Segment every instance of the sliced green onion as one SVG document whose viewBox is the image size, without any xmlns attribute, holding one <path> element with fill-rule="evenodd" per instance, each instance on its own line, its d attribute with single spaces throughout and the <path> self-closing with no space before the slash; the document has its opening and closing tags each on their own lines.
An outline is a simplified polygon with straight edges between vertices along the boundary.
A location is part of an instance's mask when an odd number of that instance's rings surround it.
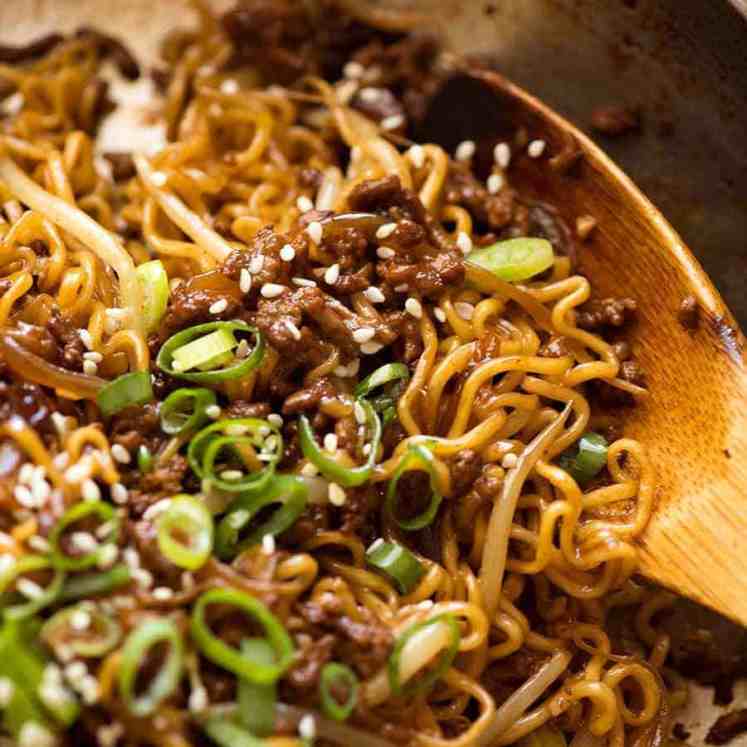
<svg viewBox="0 0 747 747">
<path fill-rule="evenodd" d="M 449 613 L 436 616 L 428 620 L 411 625 L 397 638 L 391 655 L 388 661 L 388 672 L 390 688 L 394 695 L 412 695 L 429 690 L 448 668 L 455 657 L 459 646 L 460 638 L 459 626 L 455 617 Z M 436 625 L 448 625 L 451 640 L 447 648 L 442 651 L 436 664 L 423 676 L 418 681 L 406 685 L 401 682 L 400 671 L 400 660 L 404 647 L 413 636 L 423 630 Z"/>
<path fill-rule="evenodd" d="M 432 465 L 433 455 L 428 449 L 419 445 L 409 447 L 406 456 L 401 460 L 388 485 L 385 502 L 386 510 L 401 528 L 410 531 L 418 530 L 430 525 L 435 518 L 443 498 L 438 490 L 437 477 Z M 397 510 L 398 497 L 397 488 L 400 479 L 404 473 L 412 470 L 423 470 L 428 473 L 431 495 L 427 508 L 417 515 L 409 519 L 404 519 L 399 516 Z"/>
<path fill-rule="evenodd" d="M 468 255 L 467 261 L 493 273 L 502 280 L 511 282 L 526 280 L 543 272 L 552 266 L 554 261 L 554 255 L 552 246 L 549 241 L 539 238 L 516 238 L 500 241 L 488 246 L 475 249 Z"/>
<path fill-rule="evenodd" d="M 74 505 L 64 513 L 52 530 L 49 536 L 49 540 L 51 547 L 50 559 L 54 567 L 60 570 L 85 570 L 97 564 L 101 556 L 105 545 L 116 543 L 119 529 L 119 517 L 112 506 L 102 501 L 83 501 Z M 111 528 L 106 539 L 101 543 L 97 542 L 95 550 L 78 556 L 71 556 L 64 553 L 60 545 L 64 533 L 72 525 L 95 514 L 102 524 L 108 524 Z"/>
<path fill-rule="evenodd" d="M 406 595 L 414 589 L 425 573 L 425 569 L 422 563 L 405 547 L 396 543 L 386 542 L 380 540 L 373 543 L 366 553 L 366 561 L 373 568 L 382 573 L 394 583 L 402 595 Z"/>
<path fill-rule="evenodd" d="M 159 549 L 162 554 L 177 566 L 190 570 L 198 570 L 210 556 L 213 544 L 213 517 L 201 500 L 189 495 L 178 495 L 172 499 L 166 510 L 157 519 L 157 536 Z"/>
<path fill-rule="evenodd" d="M 155 331 L 166 310 L 170 292 L 168 275 L 161 260 L 151 260 L 136 267 L 136 274 L 141 285 L 143 293 L 143 306 L 142 313 L 143 325 L 147 333 Z"/>
<path fill-rule="evenodd" d="M 37 595 L 25 602 L 13 605 L 2 604 L 3 616 L 5 620 L 21 620 L 33 615 L 56 600 L 60 593 L 65 577 L 65 573 L 56 568 L 52 579 L 48 585 Z M 23 574 L 50 569 L 53 565 L 47 557 L 32 555 L 27 555 L 17 559 L 7 570 L 0 574 L 0 594 L 4 598 L 8 596 L 7 589 Z"/>
<path fill-rule="evenodd" d="M 519 742 L 520 747 L 567 747 L 567 742 L 565 736 L 557 727 L 550 723 L 546 723 L 523 738 Z"/>
<path fill-rule="evenodd" d="M 370 392 L 375 389 L 391 382 L 403 379 L 407 380 L 410 376 L 409 368 L 404 363 L 390 363 L 382 366 L 374 371 L 356 386 L 354 393 L 356 398 L 367 397 Z"/>
<path fill-rule="evenodd" d="M 104 613 L 94 605 L 82 603 L 62 609 L 45 622 L 41 630 L 40 638 L 52 649 L 65 648 L 76 656 L 86 658 L 103 656 L 112 650 L 121 640 L 122 630 L 118 621 Z M 86 614 L 89 619 L 88 625 L 81 631 L 74 626 L 75 615 Z"/>
<path fill-rule="evenodd" d="M 274 731 L 275 721 L 275 708 L 277 697 L 277 689 L 275 681 L 265 684 L 258 684 L 245 679 L 239 679 L 238 686 L 238 698 L 239 715 L 242 725 L 253 734 L 262 737 L 271 735 Z M 241 646 L 241 652 L 244 657 L 265 666 L 271 666 L 275 660 L 275 654 L 271 645 L 264 639 L 251 638 L 243 640 Z"/>
<path fill-rule="evenodd" d="M 206 384 L 211 384 L 244 377 L 261 363 L 264 353 L 264 338 L 256 329 L 242 322 L 236 321 L 218 321 L 194 326 L 176 333 L 166 341 L 159 351 L 156 362 L 160 369 L 169 375 L 189 381 Z M 252 352 L 245 358 L 236 359 L 234 364 L 227 367 L 204 371 L 190 371 L 195 367 L 207 365 L 221 365 L 217 358 L 237 346 L 234 333 L 238 332 L 253 333 L 255 342 Z"/>
<path fill-rule="evenodd" d="M 130 406 L 142 405 L 153 400 L 154 396 L 151 383 L 150 373 L 146 371 L 138 371 L 121 375 L 103 387 L 97 395 L 97 403 L 103 415 L 107 417 Z"/>
<path fill-rule="evenodd" d="M 335 662 L 331 662 L 324 666 L 321 673 L 320 684 L 320 697 L 322 709 L 327 716 L 337 721 L 344 721 L 350 716 L 357 702 L 358 684 L 358 679 L 353 671 L 345 665 Z M 338 697 L 340 689 L 347 693 L 345 701 L 340 703 Z"/>
<path fill-rule="evenodd" d="M 607 465 L 608 442 L 602 435 L 592 432 L 588 432 L 581 437 L 575 450 L 568 450 L 559 457 L 559 465 L 569 473 L 579 484 L 583 486 L 596 476 Z"/>
<path fill-rule="evenodd" d="M 325 477 L 344 487 L 352 487 L 361 485 L 369 479 L 376 461 L 378 448 L 380 443 L 382 430 L 380 419 L 368 401 L 362 399 L 358 401 L 365 410 L 367 424 L 371 435 L 369 456 L 364 464 L 353 468 L 345 467 L 329 455 L 325 454 L 317 443 L 311 423 L 305 415 L 300 416 L 298 429 L 301 448 L 305 457 L 316 466 Z"/>
<path fill-rule="evenodd" d="M 221 420 L 205 428 L 193 437 L 189 445 L 187 456 L 192 469 L 198 477 L 209 480 L 216 487 L 229 492 L 257 492 L 265 487 L 274 473 L 274 468 L 283 453 L 283 441 L 279 429 L 265 420 L 254 418 Z M 256 453 L 258 459 L 266 465 L 261 471 L 248 474 L 240 453 L 242 449 L 248 449 Z M 225 452 L 231 457 L 227 463 L 221 463 L 221 457 Z"/>
<path fill-rule="evenodd" d="M 217 402 L 216 394 L 209 389 L 201 388 L 180 388 L 170 393 L 161 405 L 159 412 L 162 430 L 169 435 L 177 435 L 198 429 L 209 420 L 206 409 Z"/>
<path fill-rule="evenodd" d="M 265 740 L 256 738 L 250 733 L 241 727 L 231 721 L 220 716 L 216 716 L 207 720 L 202 727 L 208 737 L 221 747 L 265 747 L 266 743 Z"/>
<path fill-rule="evenodd" d="M 73 601 L 110 593 L 114 590 L 130 583 L 132 579 L 131 572 L 127 565 L 121 563 L 105 571 L 77 574 L 66 579 L 60 594 L 58 601 L 62 602 Z"/>
<path fill-rule="evenodd" d="M 301 478 L 289 475 L 275 475 L 260 493 L 240 496 L 229 508 L 227 513 L 220 522 L 216 531 L 216 553 L 222 559 L 230 559 L 251 545 L 259 543 L 265 535 L 277 536 L 289 528 L 303 511 L 306 505 L 309 490 L 306 484 Z M 278 504 L 278 508 L 263 522 L 254 528 L 242 540 L 240 536 L 257 513 L 273 504 Z"/>
<path fill-rule="evenodd" d="M 191 636 L 204 655 L 214 663 L 241 677 L 257 684 L 268 684 L 277 680 L 288 669 L 294 654 L 293 644 L 283 625 L 261 601 L 237 590 L 221 588 L 209 590 L 201 595 L 194 606 L 191 621 Z M 269 665 L 250 660 L 239 651 L 224 642 L 212 633 L 205 619 L 206 608 L 213 604 L 231 606 L 244 612 L 261 625 L 266 634 L 266 639 L 272 647 L 275 658 L 274 663 Z"/>
<path fill-rule="evenodd" d="M 182 636 L 174 623 L 166 618 L 143 622 L 130 633 L 123 646 L 118 675 L 119 690 L 129 711 L 134 715 L 140 717 L 147 716 L 155 712 L 161 702 L 172 694 L 177 687 L 182 674 L 183 648 Z M 164 642 L 168 644 L 169 650 L 164 661 L 156 674 L 149 677 L 149 683 L 145 692 L 139 696 L 134 692 L 138 673 L 150 650 Z"/>
<path fill-rule="evenodd" d="M 137 460 L 138 468 L 141 473 L 146 473 L 150 471 L 153 465 L 153 457 L 148 447 L 142 444 L 138 447 L 137 454 Z"/>
</svg>

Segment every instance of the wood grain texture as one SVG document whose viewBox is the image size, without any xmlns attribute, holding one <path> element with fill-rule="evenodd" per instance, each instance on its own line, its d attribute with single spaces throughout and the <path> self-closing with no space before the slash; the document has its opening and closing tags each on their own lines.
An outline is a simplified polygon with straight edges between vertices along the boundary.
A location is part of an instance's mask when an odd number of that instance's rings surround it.
<svg viewBox="0 0 747 747">
<path fill-rule="evenodd" d="M 566 174 L 523 156 L 514 158 L 511 183 L 556 207 L 573 226 L 578 215 L 592 214 L 599 226 L 580 250 L 580 269 L 592 280 L 595 296 L 626 295 L 639 300 L 639 319 L 632 332 L 634 354 L 646 373 L 650 398 L 630 412 L 625 430 L 645 443 L 655 466 L 658 482 L 655 511 L 640 543 L 642 571 L 648 577 L 747 625 L 747 553 L 743 550 L 747 528 L 747 375 L 744 356 L 745 340 L 734 319 L 696 260 L 661 214 L 593 142 L 535 98 L 493 72 L 472 72 L 472 76 L 495 90 L 497 121 L 492 125 L 507 132 L 525 126 L 530 138 L 546 139 L 550 158 L 573 141 L 584 154 L 576 167 Z M 702 312 L 697 330 L 688 332 L 676 318 L 681 302 L 689 294 L 696 298 Z"/>
</svg>

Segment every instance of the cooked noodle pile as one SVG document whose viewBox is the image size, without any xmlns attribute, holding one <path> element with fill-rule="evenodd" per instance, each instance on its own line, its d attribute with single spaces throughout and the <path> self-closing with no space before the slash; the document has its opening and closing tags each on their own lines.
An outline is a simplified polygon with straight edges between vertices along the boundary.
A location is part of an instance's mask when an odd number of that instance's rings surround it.
<svg viewBox="0 0 747 747">
<path fill-rule="evenodd" d="M 591 283 L 573 270 L 569 233 L 553 209 L 524 200 L 512 188 L 510 158 L 531 158 L 515 144 L 483 143 L 492 163 L 478 179 L 474 143 L 462 143 L 455 153 L 404 138 L 422 113 L 402 72 L 407 49 L 429 47 L 400 31 L 407 18 L 313 4 L 263 6 L 255 1 L 219 20 L 201 9 L 199 30 L 170 35 L 158 77 L 168 143 L 155 153 L 100 155 L 94 137 L 107 101 L 100 73 L 107 57 L 127 55 L 114 41 L 92 31 L 41 45 L 0 68 L 6 114 L 0 122 L 0 564 L 0 724 L 23 747 L 51 743 L 181 747 L 192 744 L 303 744 L 507 745 L 534 733 L 543 745 L 659 744 L 685 691 L 664 666 L 670 642 L 653 620 L 673 599 L 636 581 L 636 542 L 651 514 L 656 478 L 642 443 L 613 432 L 609 396 L 643 397 L 626 342 L 585 321 L 610 321 L 590 300 Z M 377 118 L 366 105 L 379 97 L 393 107 Z M 252 21 L 280 31 L 253 34 Z M 632 304 L 610 301 L 619 318 Z M 535 143 L 536 169 L 548 157 Z"/>
</svg>

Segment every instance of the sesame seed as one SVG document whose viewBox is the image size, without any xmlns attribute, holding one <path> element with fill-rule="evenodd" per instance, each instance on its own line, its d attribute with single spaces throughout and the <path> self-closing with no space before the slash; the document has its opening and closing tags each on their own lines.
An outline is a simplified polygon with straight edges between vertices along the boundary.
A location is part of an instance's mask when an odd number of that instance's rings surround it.
<svg viewBox="0 0 747 747">
<path fill-rule="evenodd" d="M 0 555 L 0 574 L 4 574 L 9 572 L 14 567 L 16 562 L 15 557 L 7 553 L 3 553 L 5 554 Z"/>
<path fill-rule="evenodd" d="M 369 456 L 371 452 L 372 449 L 372 445 L 370 443 L 366 443 L 362 448 L 362 452 L 364 456 Z"/>
<path fill-rule="evenodd" d="M 382 225 L 378 228 L 375 235 L 377 239 L 383 240 L 387 238 L 395 231 L 397 227 L 396 223 L 391 222 Z"/>
<path fill-rule="evenodd" d="M 284 325 L 294 339 L 298 341 L 302 338 L 301 332 L 297 326 L 292 320 L 284 320 Z"/>
<path fill-rule="evenodd" d="M 546 141 L 538 139 L 530 142 L 527 148 L 528 155 L 532 158 L 537 158 L 541 157 L 544 152 L 546 148 Z"/>
<path fill-rule="evenodd" d="M 279 296 L 286 290 L 286 286 L 274 283 L 265 283 L 261 289 L 261 295 L 265 298 L 274 298 Z"/>
<path fill-rule="evenodd" d="M 346 63 L 343 69 L 343 76 L 350 79 L 354 79 L 362 77 L 365 71 L 365 69 L 362 64 L 358 62 L 353 60 Z"/>
<path fill-rule="evenodd" d="M 207 691 L 203 686 L 198 686 L 192 690 L 189 697 L 188 706 L 191 712 L 196 712 L 198 713 L 205 710 L 209 703 Z"/>
<path fill-rule="evenodd" d="M 65 473 L 65 478 L 68 482 L 77 483 L 84 479 L 87 472 L 85 465 L 77 463 L 67 469 Z"/>
<path fill-rule="evenodd" d="M 422 168 L 425 162 L 425 151 L 421 145 L 416 144 L 409 148 L 405 155 L 407 156 L 415 168 Z"/>
<path fill-rule="evenodd" d="M 372 341 L 360 345 L 361 352 L 367 355 L 377 354 L 384 346 L 382 344 Z"/>
<path fill-rule="evenodd" d="M 101 353 L 94 351 L 88 351 L 83 354 L 83 359 L 92 361 L 95 363 L 99 363 L 103 361 L 103 356 Z"/>
<path fill-rule="evenodd" d="M 582 241 L 587 239 L 598 223 L 592 215 L 582 215 L 577 218 L 576 223 L 576 231 L 579 237 Z"/>
<path fill-rule="evenodd" d="M 122 483 L 118 482 L 112 485 L 110 489 L 111 498 L 116 503 L 120 505 L 125 504 L 127 501 L 129 496 L 128 489 Z"/>
<path fill-rule="evenodd" d="M 280 257 L 283 261 L 287 262 L 291 262 L 295 257 L 295 249 L 289 244 L 285 244 L 280 251 Z"/>
<path fill-rule="evenodd" d="M 464 302 L 456 302 L 454 305 L 457 314 L 464 320 L 469 321 L 473 318 L 474 312 L 474 307 L 472 304 Z"/>
<path fill-rule="evenodd" d="M 81 495 L 85 501 L 95 501 L 99 500 L 101 496 L 99 487 L 91 478 L 84 480 L 81 486 Z"/>
<path fill-rule="evenodd" d="M 71 533 L 70 538 L 70 542 L 73 547 L 83 553 L 89 554 L 95 551 L 99 548 L 99 543 L 90 532 L 80 531 Z"/>
<path fill-rule="evenodd" d="M 444 323 L 446 320 L 446 315 L 444 311 L 440 308 L 436 307 L 433 311 L 435 317 L 439 322 Z"/>
<path fill-rule="evenodd" d="M 93 376 L 97 375 L 98 371 L 98 366 L 94 361 L 88 360 L 83 360 L 83 372 L 89 376 Z"/>
<path fill-rule="evenodd" d="M 258 274 L 263 269 L 265 257 L 261 254 L 257 254 L 252 257 L 248 265 L 248 269 L 251 274 Z"/>
<path fill-rule="evenodd" d="M 336 263 L 327 268 L 324 275 L 324 279 L 327 284 L 332 285 L 336 284 L 339 278 L 340 272 L 340 268 L 338 263 Z"/>
<path fill-rule="evenodd" d="M 345 490 L 335 482 L 329 484 L 328 491 L 328 497 L 331 504 L 337 506 L 341 506 L 346 503 L 347 497 Z"/>
<path fill-rule="evenodd" d="M 119 444 L 115 444 L 111 446 L 110 452 L 114 460 L 123 464 L 129 464 L 131 461 L 131 456 L 129 452 L 123 445 Z"/>
<path fill-rule="evenodd" d="M 313 740 L 316 735 L 316 724 L 312 714 L 306 714 L 300 719 L 298 727 L 298 732 L 302 739 Z"/>
<path fill-rule="evenodd" d="M 360 402 L 356 401 L 354 407 L 354 413 L 357 423 L 361 424 L 365 424 L 367 419 L 366 413 L 365 409 Z"/>
<path fill-rule="evenodd" d="M 96 739 L 100 746 L 101 747 L 114 747 L 118 741 L 124 734 L 124 727 L 118 722 L 114 722 L 110 725 L 105 725 L 98 728 L 96 732 Z"/>
<path fill-rule="evenodd" d="M 471 159 L 475 153 L 476 147 L 474 141 L 470 140 L 465 140 L 458 145 L 455 151 L 455 159 L 461 161 L 467 161 Z"/>
<path fill-rule="evenodd" d="M 30 483 L 34 475 L 34 465 L 30 463 L 24 463 L 20 469 L 18 475 L 18 482 L 23 483 Z M 60 413 L 53 413 L 56 414 Z"/>
<path fill-rule="evenodd" d="M 173 590 L 167 587 L 158 587 L 153 590 L 152 595 L 154 599 L 161 600 L 167 600 L 173 598 Z"/>
<path fill-rule="evenodd" d="M 98 554 L 97 567 L 102 570 L 110 567 L 114 563 L 117 558 L 119 550 L 115 544 L 111 543 L 101 547 Z"/>
<path fill-rule="evenodd" d="M 388 116 L 381 120 L 380 125 L 383 130 L 389 131 L 397 129 L 405 124 L 405 120 L 404 115 L 398 114 Z"/>
<path fill-rule="evenodd" d="M 66 452 L 61 452 L 53 457 L 53 463 L 56 468 L 61 471 L 67 467 L 69 463 L 69 454 Z"/>
<path fill-rule="evenodd" d="M 353 332 L 353 338 L 356 343 L 361 344 L 368 342 L 373 339 L 376 333 L 375 329 L 371 327 L 361 327 Z"/>
<path fill-rule="evenodd" d="M 323 234 L 323 227 L 321 223 L 317 221 L 312 221 L 305 230 L 309 236 L 315 244 L 319 244 L 321 242 Z"/>
<path fill-rule="evenodd" d="M 232 470 L 223 470 L 220 474 L 221 479 L 229 481 L 234 480 L 238 480 L 242 478 L 243 472 L 239 470 Z"/>
<path fill-rule="evenodd" d="M 249 343 L 246 339 L 242 339 L 239 343 L 235 351 L 236 358 L 243 358 L 247 357 L 250 351 Z"/>
<path fill-rule="evenodd" d="M 33 535 L 28 539 L 27 543 L 31 549 L 35 550 L 40 553 L 46 554 L 46 553 L 50 552 L 51 548 L 50 544 L 47 539 L 38 535 Z"/>
<path fill-rule="evenodd" d="M 171 505 L 172 499 L 166 498 L 158 501 L 149 506 L 143 514 L 143 518 L 149 521 L 151 521 L 164 512 Z"/>
<path fill-rule="evenodd" d="M 362 102 L 367 103 L 374 103 L 380 99 L 382 95 L 382 89 L 373 87 L 363 87 L 359 92 L 359 97 Z"/>
<path fill-rule="evenodd" d="M 284 422 L 282 416 L 276 413 L 270 413 L 267 417 L 267 421 L 273 425 L 278 427 L 282 427 Z"/>
<path fill-rule="evenodd" d="M 507 169 L 511 160 L 511 149 L 508 143 L 502 142 L 496 145 L 493 152 L 495 163 L 503 170 Z"/>
<path fill-rule="evenodd" d="M 403 293 L 408 292 L 409 288 L 408 284 L 407 283 L 403 283 L 394 287 L 394 291 L 398 293 Z"/>
<path fill-rule="evenodd" d="M 153 575 L 148 571 L 141 568 L 137 568 L 132 571 L 132 577 L 138 585 L 145 589 L 150 588 L 153 583 Z"/>
<path fill-rule="evenodd" d="M 518 461 L 518 457 L 514 452 L 510 452 L 505 454 L 502 460 L 502 467 L 505 469 L 510 469 L 516 466 Z"/>
<path fill-rule="evenodd" d="M 232 79 L 225 79 L 220 85 L 220 91 L 225 94 L 230 95 L 236 94 L 239 90 L 239 86 L 236 80 Z"/>
<path fill-rule="evenodd" d="M 166 174 L 160 171 L 154 171 L 151 176 L 151 180 L 154 185 L 158 187 L 162 187 L 166 185 L 168 178 Z"/>
<path fill-rule="evenodd" d="M 80 691 L 84 701 L 87 705 L 91 705 L 97 702 L 99 698 L 99 687 L 97 679 L 91 675 L 87 675 L 83 680 L 81 684 Z"/>
<path fill-rule="evenodd" d="M 240 289 L 243 294 L 247 294 L 250 292 L 252 283 L 252 277 L 250 272 L 246 268 L 242 268 L 240 274 L 240 279 L 239 283 Z"/>
<path fill-rule="evenodd" d="M 21 578 L 16 583 L 16 590 L 25 597 L 31 600 L 39 599 L 45 592 L 40 585 L 28 578 Z"/>
<path fill-rule="evenodd" d="M 54 747 L 56 740 L 52 733 L 47 729 L 35 721 L 26 721 L 21 728 L 18 734 L 18 747 Z"/>
<path fill-rule="evenodd" d="M 504 185 L 505 181 L 504 177 L 500 174 L 494 173 L 487 178 L 486 185 L 487 189 L 490 194 L 496 194 L 501 191 Z"/>
<path fill-rule="evenodd" d="M 395 256 L 395 252 L 392 248 L 384 246 L 380 246 L 377 250 L 377 256 L 382 259 L 385 260 L 393 258 Z"/>
<path fill-rule="evenodd" d="M 473 246 L 471 238 L 463 231 L 459 231 L 456 242 L 457 246 L 464 255 L 468 255 L 472 250 Z"/>
<path fill-rule="evenodd" d="M 138 568 L 140 565 L 140 555 L 134 547 L 126 547 L 122 554 L 125 563 L 132 569 Z"/>
<path fill-rule="evenodd" d="M 70 627 L 77 631 L 83 631 L 89 628 L 91 623 L 91 614 L 84 609 L 75 609 L 70 616 Z"/>
<path fill-rule="evenodd" d="M 0 708 L 6 708 L 11 702 L 14 692 L 14 686 L 12 681 L 6 677 L 0 677 Z"/>
<path fill-rule="evenodd" d="M 29 488 L 23 485 L 16 485 L 14 489 L 14 497 L 19 504 L 28 508 L 32 508 L 37 507 L 37 502 Z"/>
<path fill-rule="evenodd" d="M 363 295 L 372 303 L 383 303 L 386 299 L 382 291 L 378 287 L 372 286 L 363 291 Z"/>
<path fill-rule="evenodd" d="M 296 204 L 299 210 L 303 213 L 307 212 L 313 209 L 314 207 L 313 203 L 310 198 L 304 195 L 297 197 Z"/>
<path fill-rule="evenodd" d="M 319 474 L 318 468 L 311 462 L 307 462 L 301 467 L 300 474 L 306 476 L 311 477 L 315 476 Z"/>
<path fill-rule="evenodd" d="M 80 338 L 84 345 L 88 350 L 92 350 L 93 346 L 92 338 L 89 331 L 85 329 L 79 329 L 78 332 Z"/>
<path fill-rule="evenodd" d="M 223 298 L 214 302 L 209 308 L 209 313 L 214 315 L 223 313 L 226 309 L 228 305 L 227 299 Z"/>
<path fill-rule="evenodd" d="M 208 417 L 214 420 L 216 420 L 221 417 L 221 408 L 216 404 L 212 404 L 205 408 L 205 412 Z"/>
<path fill-rule="evenodd" d="M 275 552 L 276 546 L 275 539 L 273 535 L 269 534 L 265 534 L 262 538 L 262 552 L 266 555 L 271 555 Z"/>
<path fill-rule="evenodd" d="M 423 312 L 422 305 L 419 300 L 412 297 L 409 297 L 405 302 L 405 310 L 412 316 L 417 319 L 421 319 Z"/>
<path fill-rule="evenodd" d="M 332 433 L 327 433 L 324 437 L 323 444 L 325 451 L 332 453 L 336 452 L 338 444 L 338 438 L 336 434 Z"/>
<path fill-rule="evenodd" d="M 292 278 L 292 282 L 296 285 L 300 287 L 316 287 L 317 283 L 315 281 L 305 278 L 297 277 Z"/>
</svg>

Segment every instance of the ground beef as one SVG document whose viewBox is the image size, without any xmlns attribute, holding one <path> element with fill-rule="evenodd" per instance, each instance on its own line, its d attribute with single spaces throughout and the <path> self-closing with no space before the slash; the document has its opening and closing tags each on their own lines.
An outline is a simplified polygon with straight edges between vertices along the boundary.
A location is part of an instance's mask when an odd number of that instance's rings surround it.
<svg viewBox="0 0 747 747">
<path fill-rule="evenodd" d="M 463 449 L 456 454 L 453 460 L 450 464 L 450 468 L 452 483 L 452 491 L 457 498 L 465 494 L 479 477 L 481 470 L 481 460 L 478 453 L 470 449 Z"/>
<path fill-rule="evenodd" d="M 568 346 L 568 341 L 566 337 L 562 336 L 551 336 L 541 347 L 538 352 L 539 356 L 555 358 L 562 357 L 570 354 L 570 350 Z"/>
<path fill-rule="evenodd" d="M 57 398 L 52 395 L 49 391 L 36 384 L 28 382 L 17 383 L 13 382 L 0 381 L 0 423 L 4 423 L 13 415 L 19 416 L 33 427 L 41 430 L 52 431 L 51 413 L 59 411 Z"/>
<path fill-rule="evenodd" d="M 56 312 L 51 315 L 47 324 L 47 329 L 56 340 L 61 350 L 58 363 L 71 371 L 83 371 L 83 355 L 87 349 L 80 336 L 79 330 L 60 314 Z"/>
<path fill-rule="evenodd" d="M 620 136 L 640 129 L 640 113 L 636 110 L 629 107 L 618 105 L 614 105 L 597 108 L 592 114 L 590 122 L 592 129 L 603 134 L 611 136 Z"/>
<path fill-rule="evenodd" d="M 474 175 L 466 163 L 450 162 L 445 188 L 445 199 L 448 203 L 461 205 L 467 209 L 475 220 L 481 223 L 487 228 L 496 230 L 506 227 L 511 221 L 513 216 L 515 203 L 515 192 L 509 188 L 504 188 L 497 194 L 491 195 L 485 187 Z"/>
<path fill-rule="evenodd" d="M 705 738 L 706 744 L 721 745 L 726 744 L 735 738 L 747 732 L 747 707 L 721 715 L 709 730 Z"/>
<path fill-rule="evenodd" d="M 182 569 L 169 561 L 160 551 L 157 539 L 158 532 L 155 523 L 147 520 L 131 521 L 127 520 L 125 524 L 125 533 L 127 538 L 134 546 L 140 555 L 142 568 L 147 568 L 153 574 L 157 585 L 170 585 L 178 587 Z"/>
<path fill-rule="evenodd" d="M 90 27 L 82 27 L 75 34 L 75 38 L 84 38 L 92 41 L 96 44 L 98 51 L 101 56 L 109 59 L 115 65 L 122 76 L 129 80 L 136 80 L 140 74 L 140 69 L 136 59 L 129 50 L 119 39 Z"/>
<path fill-rule="evenodd" d="M 221 417 L 226 419 L 239 418 L 259 418 L 264 419 L 272 412 L 272 408 L 269 402 L 253 402 L 245 400 L 233 400 L 226 406 L 222 408 L 222 413 Z"/>
<path fill-rule="evenodd" d="M 605 327 L 621 327 L 634 318 L 637 311 L 637 302 L 631 298 L 610 298 L 598 300 L 592 300 L 583 305 L 576 314 L 576 323 L 579 328 L 594 331 L 598 331 Z"/>
<path fill-rule="evenodd" d="M 306 691 L 317 690 L 321 669 L 331 660 L 336 641 L 335 636 L 327 634 L 316 640 L 306 636 L 299 636 L 299 646 L 293 664 L 285 676 L 289 683 L 294 689 Z"/>
<path fill-rule="evenodd" d="M 160 428 L 157 406 L 153 404 L 147 404 L 141 407 L 129 407 L 116 414 L 112 418 L 109 431 L 111 443 L 120 444 L 132 454 L 142 445 L 148 446 L 154 454 L 159 442 L 166 438 Z"/>
<path fill-rule="evenodd" d="M 48 53 L 64 40 L 64 35 L 57 33 L 50 33 L 35 39 L 25 44 L 16 46 L 6 45 L 0 45 L 0 63 L 5 63 L 11 65 L 28 62 L 41 58 Z"/>
<path fill-rule="evenodd" d="M 645 377 L 642 367 L 634 360 L 630 359 L 622 362 L 620 368 L 619 376 L 623 380 L 641 387 L 645 386 Z"/>
<path fill-rule="evenodd" d="M 283 415 L 289 415 L 316 409 L 323 398 L 336 398 L 337 392 L 331 381 L 326 376 L 318 379 L 308 386 L 297 390 L 285 400 L 282 410 Z"/>
<path fill-rule="evenodd" d="M 367 87 L 358 90 L 351 100 L 351 106 L 359 111 L 375 122 L 380 124 L 384 119 L 397 120 L 402 124 L 388 130 L 402 133 L 406 128 L 407 118 L 404 106 L 388 88 Z"/>
<path fill-rule="evenodd" d="M 128 180 L 135 176 L 136 172 L 133 159 L 131 154 L 126 152 L 108 152 L 103 154 L 104 158 L 109 162 L 112 172 L 112 178 L 117 182 Z"/>
</svg>

